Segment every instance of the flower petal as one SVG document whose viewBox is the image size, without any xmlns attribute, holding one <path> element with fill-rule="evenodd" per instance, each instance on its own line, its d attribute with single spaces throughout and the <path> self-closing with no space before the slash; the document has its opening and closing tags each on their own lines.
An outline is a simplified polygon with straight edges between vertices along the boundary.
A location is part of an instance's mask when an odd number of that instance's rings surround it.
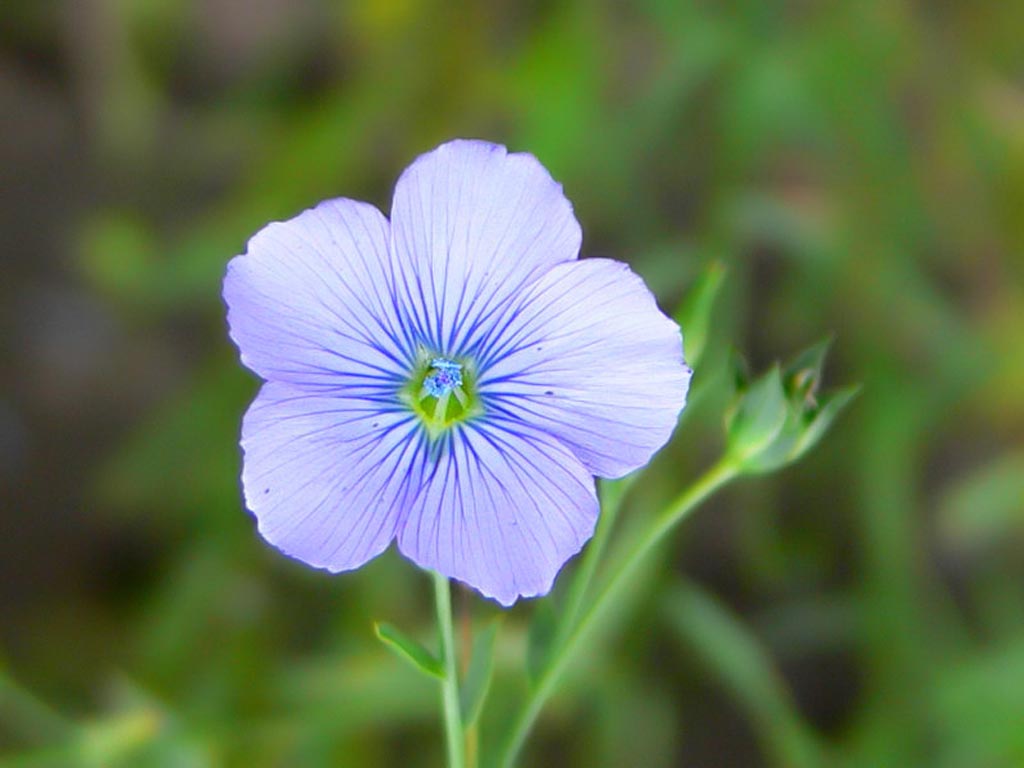
<svg viewBox="0 0 1024 768">
<path fill-rule="evenodd" d="M 645 464 L 670 437 L 685 402 L 691 372 L 684 362 L 679 327 L 660 312 L 648 287 L 625 264 L 607 259 L 587 259 L 554 267 L 513 302 L 497 324 L 502 330 L 481 354 L 480 390 L 486 408 L 554 435 L 571 448 L 588 469 L 600 477 L 619 477 Z"/>
<path fill-rule="evenodd" d="M 556 263 L 577 259 L 582 233 L 562 189 L 531 154 L 508 154 L 505 147 L 481 141 L 456 140 L 418 158 L 397 181 L 392 208 L 392 252 L 404 275 L 398 293 L 410 306 L 418 333 L 438 354 L 466 355 L 503 302 Z"/>
<path fill-rule="evenodd" d="M 271 223 L 250 239 L 246 253 L 231 260 L 223 285 L 231 336 L 241 351 L 242 362 L 265 379 L 343 389 L 356 396 L 393 392 L 408 361 L 412 344 L 404 337 L 390 289 L 392 283 L 388 251 L 389 223 L 372 205 L 345 199 L 326 201 L 286 222 Z"/>
<path fill-rule="evenodd" d="M 591 537 L 599 510 L 592 477 L 568 450 L 551 437 L 529 429 L 517 429 L 500 419 L 489 419 L 485 422 L 468 422 L 449 435 L 424 480 L 422 491 L 412 504 L 398 534 L 399 550 L 418 565 L 464 582 L 507 607 L 519 598 L 547 594 L 559 569 Z"/>
<path fill-rule="evenodd" d="M 266 383 L 244 417 L 242 433 L 244 493 L 248 509 L 256 516 L 262 536 L 281 551 L 306 563 L 335 572 L 356 568 L 383 551 L 393 539 L 407 495 L 417 490 L 427 449 L 410 414 L 397 408 L 385 408 L 370 400 L 316 395 L 288 384 Z"/>
</svg>

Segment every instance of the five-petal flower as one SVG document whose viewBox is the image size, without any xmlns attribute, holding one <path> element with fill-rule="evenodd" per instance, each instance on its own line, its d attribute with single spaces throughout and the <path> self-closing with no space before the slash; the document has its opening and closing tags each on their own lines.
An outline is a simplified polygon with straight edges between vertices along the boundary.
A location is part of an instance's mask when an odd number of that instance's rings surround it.
<svg viewBox="0 0 1024 768">
<path fill-rule="evenodd" d="M 645 464 L 668 439 L 683 407 L 690 377 L 678 327 L 660 312 L 649 289 L 625 264 L 605 259 L 578 259 L 582 233 L 562 189 L 531 154 L 508 154 L 503 146 L 457 139 L 417 159 L 396 183 L 390 223 L 374 206 L 346 199 L 329 200 L 283 223 L 271 223 L 251 239 L 246 253 L 231 260 L 224 284 L 230 329 L 244 364 L 266 381 L 242 422 L 243 493 L 265 539 L 284 552 L 313 566 L 339 571 L 357 568 L 396 541 L 401 552 L 413 562 L 468 584 L 503 604 L 548 592 L 560 567 L 590 539 L 598 512 L 593 476 L 619 477 Z"/>
</svg>

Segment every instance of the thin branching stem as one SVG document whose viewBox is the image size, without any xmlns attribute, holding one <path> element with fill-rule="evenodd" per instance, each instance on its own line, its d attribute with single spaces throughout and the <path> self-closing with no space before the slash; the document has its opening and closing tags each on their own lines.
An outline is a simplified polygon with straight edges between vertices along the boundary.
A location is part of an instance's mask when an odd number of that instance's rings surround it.
<svg viewBox="0 0 1024 768">
<path fill-rule="evenodd" d="M 601 482 L 601 510 L 594 536 L 588 545 L 571 583 L 565 604 L 559 612 L 559 621 L 554 641 L 554 648 L 565 642 L 579 615 L 614 525 L 623 499 L 637 476 L 634 474 L 621 479 Z"/>
<path fill-rule="evenodd" d="M 576 656 L 580 645 L 637 567 L 678 523 L 710 496 L 735 477 L 739 473 L 732 463 L 722 460 L 711 468 L 658 515 L 653 524 L 619 563 L 591 604 L 582 614 L 571 630 L 565 633 L 565 640 L 554 648 L 537 680 L 520 709 L 502 749 L 499 764 L 504 768 L 513 768 L 516 759 L 543 707 L 552 694 L 570 662 Z"/>
</svg>

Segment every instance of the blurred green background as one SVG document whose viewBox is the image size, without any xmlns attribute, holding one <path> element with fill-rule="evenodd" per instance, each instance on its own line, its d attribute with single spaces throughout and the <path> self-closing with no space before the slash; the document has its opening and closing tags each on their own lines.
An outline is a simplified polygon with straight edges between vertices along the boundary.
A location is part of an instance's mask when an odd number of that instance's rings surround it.
<svg viewBox="0 0 1024 768">
<path fill-rule="evenodd" d="M 730 270 L 714 323 L 710 360 L 696 375 L 712 382 L 731 344 L 762 367 L 832 332 L 837 337 L 826 380 L 864 383 L 861 397 L 808 459 L 776 476 L 742 482 L 699 511 L 675 540 L 665 568 L 653 569 L 548 710 L 522 764 L 609 766 L 927 766 L 977 768 L 1024 765 L 1024 71 L 1024 3 L 888 0 L 493 2 L 394 0 L 357 4 L 283 0 L 27 0 L 0 9 L 0 220 L 4 271 L 0 284 L 0 765 L 281 766 L 440 765 L 443 759 L 436 690 L 375 643 L 371 621 L 382 618 L 431 639 L 429 580 L 392 552 L 357 573 L 333 577 L 306 569 L 266 548 L 240 504 L 238 421 L 256 386 L 227 341 L 219 284 L 225 264 L 263 224 L 338 194 L 372 201 L 387 211 L 394 178 L 416 155 L 453 136 L 482 137 L 535 153 L 564 185 L 585 231 L 584 252 L 629 260 L 671 311 L 702 266 L 717 258 Z M 725 395 L 703 399 L 626 503 L 623 517 L 641 520 L 718 454 Z M 526 624 L 534 608 L 528 601 L 508 613 L 501 634 L 495 708 L 483 725 L 484 743 L 517 693 Z M 461 609 L 483 622 L 498 610 L 473 597 Z"/>
</svg>

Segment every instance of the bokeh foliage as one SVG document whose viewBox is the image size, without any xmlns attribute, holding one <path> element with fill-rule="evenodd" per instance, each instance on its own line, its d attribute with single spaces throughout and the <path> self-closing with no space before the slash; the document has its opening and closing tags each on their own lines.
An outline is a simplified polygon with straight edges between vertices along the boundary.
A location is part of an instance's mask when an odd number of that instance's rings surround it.
<svg viewBox="0 0 1024 768">
<path fill-rule="evenodd" d="M 237 438 L 240 415 L 256 387 L 227 342 L 219 290 L 224 266 L 259 226 L 340 194 L 387 207 L 392 181 L 415 155 L 452 136 L 479 136 L 535 153 L 563 184 L 585 229 L 584 252 L 629 260 L 671 311 L 706 263 L 721 261 L 728 271 L 685 427 L 624 504 L 625 532 L 706 465 L 720 447 L 731 347 L 747 351 L 759 370 L 831 332 L 836 337 L 826 380 L 863 382 L 861 398 L 811 456 L 778 476 L 748 480 L 700 512 L 607 628 L 547 714 L 525 765 L 1015 766 L 1024 764 L 1024 286 L 1024 5 L 1018 3 L 645 0 L 537 3 L 406 0 L 352 4 L 261 0 L 242 10 L 228 0 L 95 0 L 81 3 L 28 2 L 6 7 L 0 52 L 19 82 L 67 94 L 84 159 L 66 175 L 93 190 L 58 225 L 69 233 L 51 269 L 97 302 L 133 348 L 161 350 L 101 373 L 111 390 L 138 365 L 165 383 L 120 421 L 115 437 L 76 450 L 97 452 L 77 490 L 80 536 L 120 542 L 110 557 L 130 562 L 117 577 L 31 593 L 4 614 L 0 739 L 6 765 L 199 766 L 436 765 L 442 760 L 435 690 L 376 643 L 372 622 L 385 619 L 431 636 L 428 580 L 392 553 L 355 574 L 333 577 L 306 570 L 264 547 L 240 503 Z M 484 739 L 518 685 L 507 673 L 525 654 L 530 603 L 504 620 L 497 646 L 494 710 L 481 723 Z M 498 610 L 468 597 L 464 609 L 482 629 Z M 31 529 L 31 494 L 2 514 Z"/>
</svg>

